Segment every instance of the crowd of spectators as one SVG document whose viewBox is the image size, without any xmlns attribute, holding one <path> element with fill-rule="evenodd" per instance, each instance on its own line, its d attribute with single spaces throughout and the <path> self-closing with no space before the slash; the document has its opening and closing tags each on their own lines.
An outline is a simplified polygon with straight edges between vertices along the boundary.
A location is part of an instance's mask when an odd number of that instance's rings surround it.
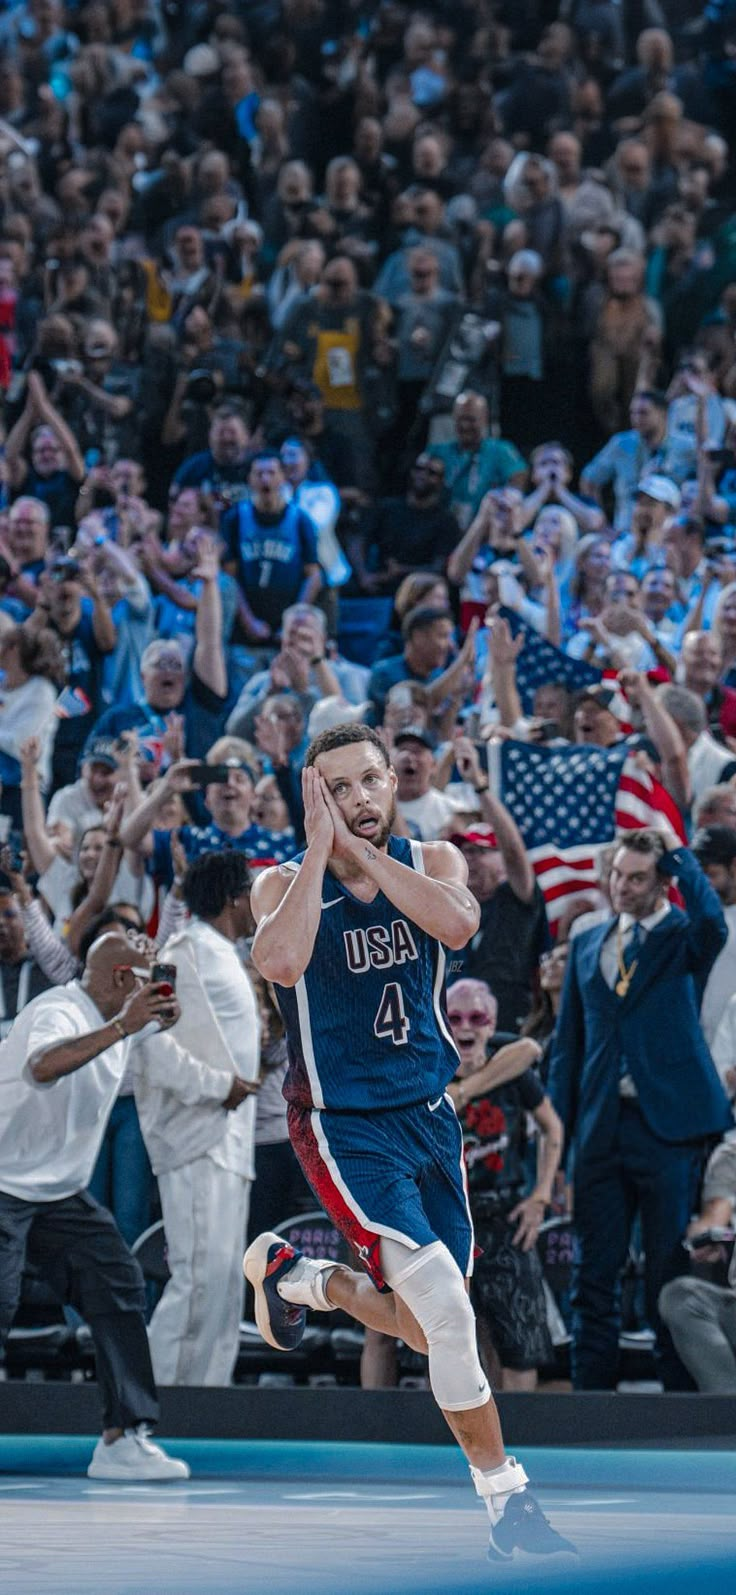
<svg viewBox="0 0 736 1595">
<path fill-rule="evenodd" d="M 511 739 L 546 747 L 626 747 L 665 798 L 658 822 L 688 840 L 721 900 L 729 937 L 708 980 L 702 1023 L 729 1098 L 736 1099 L 736 212 L 736 4 L 569 0 L 251 0 L 88 0 L 10 0 L 0 18 L 0 817 L 0 1025 L 3 1035 L 35 994 L 73 976 L 105 914 L 164 943 L 186 923 L 182 882 L 198 856 L 232 847 L 255 869 L 293 857 L 304 843 L 299 774 L 309 738 L 344 719 L 382 728 L 398 777 L 398 831 L 425 840 L 449 836 L 465 851 L 482 926 L 453 972 L 485 987 L 482 1018 L 506 1037 L 535 1036 L 544 1078 L 568 938 L 608 915 L 610 854 L 600 853 L 597 883 L 569 896 L 556 918 L 537 880 L 520 821 L 496 790 L 487 751 Z M 286 1145 L 281 1029 L 269 992 L 258 988 L 263 1040 L 252 1212 L 272 1224 L 309 1199 Z M 131 1242 L 156 1213 L 154 1186 L 129 1084 L 116 1108 L 93 1186 Z M 528 701 L 521 686 L 522 661 L 542 641 L 547 662 Z M 503 1187 L 499 1104 L 485 1161 Z M 518 1100 L 549 1129 L 548 1097 L 532 1086 Z"/>
</svg>

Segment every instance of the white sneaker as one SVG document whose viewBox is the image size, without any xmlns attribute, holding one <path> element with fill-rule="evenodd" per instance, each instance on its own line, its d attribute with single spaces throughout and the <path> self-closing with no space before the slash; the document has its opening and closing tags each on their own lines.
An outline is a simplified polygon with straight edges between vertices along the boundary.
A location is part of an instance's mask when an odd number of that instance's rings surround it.
<svg viewBox="0 0 736 1595">
<path fill-rule="evenodd" d="M 163 1482 L 188 1479 L 190 1475 L 190 1467 L 184 1461 L 170 1457 L 163 1449 L 152 1441 L 148 1427 L 143 1423 L 135 1428 L 126 1430 L 120 1438 L 108 1445 L 102 1438 L 98 1441 L 87 1471 L 89 1478 L 135 1482 L 146 1481 Z"/>
</svg>

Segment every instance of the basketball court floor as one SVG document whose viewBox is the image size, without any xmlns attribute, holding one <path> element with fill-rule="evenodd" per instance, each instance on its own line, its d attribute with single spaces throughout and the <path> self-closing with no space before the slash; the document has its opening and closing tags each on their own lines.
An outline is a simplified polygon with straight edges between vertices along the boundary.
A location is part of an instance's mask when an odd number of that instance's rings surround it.
<svg viewBox="0 0 736 1595">
<path fill-rule="evenodd" d="M 449 1447 L 166 1440 L 167 1447 L 190 1462 L 193 1479 L 179 1486 L 111 1485 L 85 1479 L 84 1471 L 94 1442 L 80 1437 L 0 1436 L 0 1590 L 10 1595 L 341 1595 L 456 1595 L 490 1590 L 522 1592 L 575 1590 L 598 1595 L 733 1595 L 736 1590 L 736 1451 L 524 1449 L 523 1459 L 545 1511 L 580 1550 L 579 1564 L 542 1567 L 531 1561 L 500 1567 L 486 1562 L 486 1514 L 469 1484 L 461 1456 Z"/>
</svg>

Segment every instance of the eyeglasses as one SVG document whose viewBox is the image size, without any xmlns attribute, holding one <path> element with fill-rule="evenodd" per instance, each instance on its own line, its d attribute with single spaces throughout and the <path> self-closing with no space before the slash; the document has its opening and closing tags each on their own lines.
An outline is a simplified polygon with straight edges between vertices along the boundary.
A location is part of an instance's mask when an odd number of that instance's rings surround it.
<svg viewBox="0 0 736 1595">
<path fill-rule="evenodd" d="M 475 1010 L 466 1014 L 456 1011 L 448 1013 L 449 1022 L 454 1025 L 468 1024 L 473 1028 L 479 1028 L 488 1025 L 492 1023 L 492 1016 L 487 1012 L 479 1010 Z"/>
<path fill-rule="evenodd" d="M 153 658 L 150 663 L 152 668 L 157 669 L 165 669 L 168 671 L 183 671 L 183 664 L 179 655 L 169 654 L 161 654 Z"/>
</svg>

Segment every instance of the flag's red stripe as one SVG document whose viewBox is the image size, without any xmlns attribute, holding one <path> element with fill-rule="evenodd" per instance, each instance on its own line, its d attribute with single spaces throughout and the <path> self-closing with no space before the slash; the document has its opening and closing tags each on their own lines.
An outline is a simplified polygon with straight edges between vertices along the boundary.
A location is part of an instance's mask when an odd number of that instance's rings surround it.
<svg viewBox="0 0 736 1595">
<path fill-rule="evenodd" d="M 561 882 L 547 890 L 541 885 L 546 904 L 558 902 L 564 897 L 577 895 L 584 889 L 597 889 L 597 881 L 595 876 L 592 872 L 587 878 L 577 878 L 565 882 Z"/>
<path fill-rule="evenodd" d="M 595 860 L 592 854 L 583 859 L 574 860 L 566 858 L 564 852 L 551 854 L 547 856 L 538 858 L 534 863 L 535 874 L 540 875 L 556 868 L 566 868 L 573 872 L 578 871 L 583 872 L 588 871 L 595 866 Z"/>
</svg>

